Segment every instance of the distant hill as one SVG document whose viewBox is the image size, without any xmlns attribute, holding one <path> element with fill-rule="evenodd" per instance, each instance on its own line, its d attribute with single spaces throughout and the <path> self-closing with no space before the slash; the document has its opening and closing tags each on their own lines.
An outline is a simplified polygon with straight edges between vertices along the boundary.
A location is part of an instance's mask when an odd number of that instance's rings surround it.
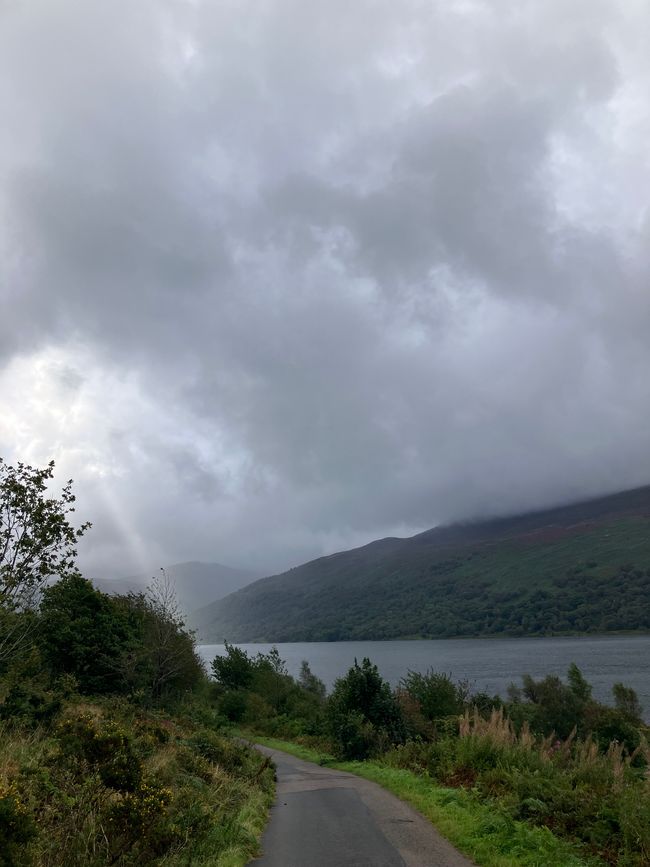
<svg viewBox="0 0 650 867">
<path fill-rule="evenodd" d="M 241 588 L 255 580 L 259 576 L 244 570 L 237 569 L 218 563 L 206 563 L 194 561 L 171 565 L 165 569 L 174 586 L 181 607 L 188 616 L 192 612 Z M 120 579 L 94 579 L 94 583 L 102 592 L 123 594 L 130 592 L 142 592 L 155 576 L 159 577 L 160 573 L 159 567 L 148 574 L 132 576 Z"/>
<path fill-rule="evenodd" d="M 261 579 L 211 605 L 200 613 L 200 635 L 207 641 L 298 641 L 425 638 L 489 635 L 534 635 L 637 630 L 650 631 L 650 486 L 618 494 L 528 514 L 436 528 L 407 539 L 386 538 L 352 550 L 314 560 L 282 574 Z"/>
</svg>

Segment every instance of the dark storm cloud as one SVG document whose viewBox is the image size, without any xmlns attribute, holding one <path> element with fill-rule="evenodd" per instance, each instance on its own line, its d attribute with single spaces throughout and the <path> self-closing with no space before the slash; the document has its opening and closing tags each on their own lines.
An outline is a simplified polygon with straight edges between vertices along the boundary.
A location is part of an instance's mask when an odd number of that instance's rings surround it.
<svg viewBox="0 0 650 867">
<path fill-rule="evenodd" d="M 647 481 L 650 424 L 647 160 L 649 65 L 644 50 L 650 17 L 643 3 L 585 2 L 332 3 L 272 2 L 209 5 L 198 0 L 110 4 L 61 1 L 5 5 L 0 13 L 0 183 L 2 315 L 0 319 L 0 435 L 5 456 L 41 462 L 53 457 L 77 481 L 81 508 L 96 523 L 83 555 L 88 566 L 107 573 L 191 558 L 215 559 L 270 570 L 390 532 L 410 533 L 441 521 L 536 506 Z"/>
</svg>

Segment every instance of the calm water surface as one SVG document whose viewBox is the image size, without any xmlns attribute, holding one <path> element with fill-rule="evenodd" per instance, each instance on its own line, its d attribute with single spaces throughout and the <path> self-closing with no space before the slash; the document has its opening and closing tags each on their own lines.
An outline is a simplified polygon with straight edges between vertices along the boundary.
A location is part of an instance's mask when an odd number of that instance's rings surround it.
<svg viewBox="0 0 650 867">
<path fill-rule="evenodd" d="M 644 709 L 646 719 L 650 720 L 650 635 L 550 638 L 494 639 L 460 639 L 442 640 L 288 643 L 276 645 L 291 674 L 298 675 L 302 659 L 308 660 L 311 668 L 330 688 L 336 679 L 345 673 L 354 662 L 368 656 L 378 667 L 384 678 L 394 685 L 410 670 L 423 672 L 430 668 L 450 674 L 454 680 L 469 679 L 475 689 L 505 696 L 508 685 L 514 681 L 519 683 L 521 675 L 527 673 L 536 678 L 549 674 L 565 675 L 570 662 L 575 662 L 594 688 L 594 698 L 611 704 L 611 687 L 616 682 L 622 682 L 636 690 Z M 224 645 L 200 645 L 200 655 L 209 663 L 216 655 L 225 653 Z M 238 644 L 249 653 L 266 652 L 274 645 L 266 644 Z"/>
</svg>

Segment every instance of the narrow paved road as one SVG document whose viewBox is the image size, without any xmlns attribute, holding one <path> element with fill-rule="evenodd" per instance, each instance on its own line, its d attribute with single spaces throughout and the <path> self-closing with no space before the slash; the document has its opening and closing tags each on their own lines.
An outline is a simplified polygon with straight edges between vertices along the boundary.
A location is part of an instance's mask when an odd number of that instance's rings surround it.
<svg viewBox="0 0 650 867">
<path fill-rule="evenodd" d="M 258 749 L 271 757 L 277 767 L 277 792 L 269 823 L 262 840 L 263 856 L 251 863 L 255 867 L 472 867 L 472 863 L 454 849 L 420 814 L 376 784 L 348 773 L 337 771 L 298 759 L 286 753 L 264 747 Z"/>
</svg>

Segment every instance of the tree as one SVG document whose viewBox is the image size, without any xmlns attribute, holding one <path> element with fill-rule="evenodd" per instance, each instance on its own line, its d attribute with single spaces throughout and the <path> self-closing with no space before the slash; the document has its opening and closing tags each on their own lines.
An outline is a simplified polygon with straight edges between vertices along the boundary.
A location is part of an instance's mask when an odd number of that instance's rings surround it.
<svg viewBox="0 0 650 867">
<path fill-rule="evenodd" d="M 255 669 L 253 660 L 246 652 L 230 644 L 226 640 L 225 645 L 226 652 L 224 656 L 218 655 L 212 660 L 211 667 L 213 675 L 218 684 L 227 689 L 233 690 L 240 689 L 248 689 L 252 682 Z"/>
<path fill-rule="evenodd" d="M 141 625 L 133 614 L 121 606 L 117 600 L 95 589 L 90 582 L 79 574 L 71 574 L 43 591 L 39 632 L 41 652 L 52 675 L 71 674 L 75 676 L 83 693 L 109 693 L 126 691 L 131 684 L 125 684 L 123 674 L 123 660 L 126 655 L 133 652 L 141 643 Z"/>
<path fill-rule="evenodd" d="M 423 716 L 428 720 L 434 720 L 462 713 L 467 690 L 461 685 L 456 685 L 448 675 L 430 670 L 424 674 L 412 671 L 408 672 L 406 677 L 402 680 L 400 685 L 412 698 L 418 702 Z"/>
<path fill-rule="evenodd" d="M 144 646 L 150 663 L 151 679 L 151 691 L 154 697 L 159 698 L 171 690 L 181 691 L 193 687 L 204 675 L 203 666 L 196 654 L 194 639 L 194 634 L 187 628 L 172 583 L 162 567 L 160 577 L 152 579 L 144 598 Z"/>
<path fill-rule="evenodd" d="M 64 577 L 77 573 L 75 563 L 77 541 L 91 525 L 86 522 L 76 529 L 69 520 L 69 515 L 74 512 L 75 497 L 72 492 L 72 479 L 65 484 L 59 498 L 47 496 L 47 484 L 54 477 L 54 461 L 41 470 L 20 462 L 14 467 L 0 458 L 0 661 L 9 659 L 19 651 L 29 636 L 34 619 L 24 613 L 29 612 L 51 576 Z"/>
<path fill-rule="evenodd" d="M 568 670 L 568 681 L 570 689 L 579 700 L 586 703 L 591 700 L 592 694 L 592 687 L 586 680 L 575 662 L 572 662 Z"/>
<path fill-rule="evenodd" d="M 196 654 L 192 633 L 187 630 L 164 586 L 160 586 L 148 593 L 110 596 L 99 591 L 79 574 L 71 574 L 43 591 L 40 609 L 39 637 L 42 656 L 52 675 L 73 674 L 83 692 L 127 694 L 137 690 L 150 698 L 159 700 L 192 688 L 204 675 L 203 667 Z"/>
<path fill-rule="evenodd" d="M 618 682 L 613 685 L 612 692 L 614 697 L 616 709 L 628 720 L 637 724 L 641 722 L 643 713 L 636 691 L 632 687 L 627 687 L 623 684 Z"/>
<path fill-rule="evenodd" d="M 524 675 L 523 680 L 523 692 L 525 696 L 533 705 L 533 711 L 530 723 L 533 730 L 547 736 L 553 732 L 560 738 L 567 738 L 572 730 L 579 727 L 583 719 L 584 704 L 576 695 L 570 687 L 564 684 L 560 678 L 554 675 L 548 675 L 543 680 L 535 681 L 528 675 Z"/>
<path fill-rule="evenodd" d="M 298 679 L 298 683 L 302 689 L 322 700 L 326 697 L 326 687 L 323 681 L 311 671 L 309 664 L 307 660 L 302 660 Z"/>
<path fill-rule="evenodd" d="M 405 737 L 404 722 L 399 705 L 388 683 L 383 680 L 377 668 L 368 658 L 364 658 L 360 666 L 355 659 L 353 666 L 344 677 L 338 679 L 328 702 L 328 719 L 330 732 L 344 758 L 362 759 L 392 744 L 403 742 Z"/>
</svg>

